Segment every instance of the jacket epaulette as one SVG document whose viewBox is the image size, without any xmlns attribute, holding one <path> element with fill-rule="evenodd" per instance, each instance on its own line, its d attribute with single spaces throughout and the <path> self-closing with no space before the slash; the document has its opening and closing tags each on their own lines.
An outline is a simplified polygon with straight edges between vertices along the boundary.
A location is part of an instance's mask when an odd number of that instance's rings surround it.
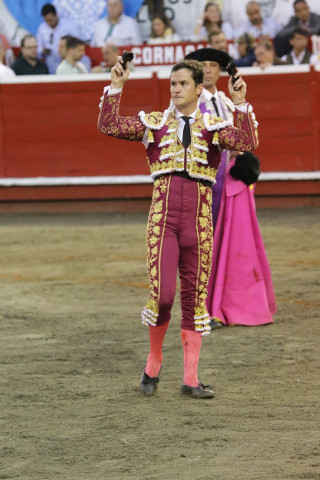
<svg viewBox="0 0 320 480">
<path fill-rule="evenodd" d="M 169 114 L 169 110 L 165 110 L 164 112 L 152 112 L 147 114 L 143 111 L 139 112 L 139 115 L 140 119 L 144 125 L 148 128 L 155 130 L 160 130 L 164 125 L 167 119 Z"/>
<path fill-rule="evenodd" d="M 232 126 L 232 122 L 230 121 L 225 120 L 222 118 L 213 116 L 206 112 L 203 116 L 203 119 L 205 127 L 208 131 L 215 131 L 219 130 L 228 126 Z"/>
</svg>

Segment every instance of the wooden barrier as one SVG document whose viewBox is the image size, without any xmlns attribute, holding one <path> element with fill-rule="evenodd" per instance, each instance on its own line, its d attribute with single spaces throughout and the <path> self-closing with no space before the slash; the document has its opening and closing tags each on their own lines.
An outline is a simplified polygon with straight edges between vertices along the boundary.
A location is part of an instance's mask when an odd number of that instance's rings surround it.
<svg viewBox="0 0 320 480">
<path fill-rule="evenodd" d="M 18 77 L 0 85 L 0 201 L 129 198 L 141 198 L 151 195 L 151 185 L 143 180 L 140 186 L 129 180 L 134 175 L 149 175 L 144 148 L 140 143 L 122 141 L 103 136 L 96 129 L 99 99 L 107 81 L 104 75 L 85 75 L 80 77 Z M 243 69 L 248 87 L 248 99 L 253 105 L 259 124 L 260 145 L 256 152 L 260 159 L 263 172 L 300 172 L 302 179 L 304 172 L 313 172 L 314 176 L 309 179 L 299 181 L 299 174 L 295 181 L 275 179 L 270 181 L 262 176 L 256 190 L 257 197 L 269 199 L 266 203 L 273 204 L 271 198 L 309 197 L 312 204 L 319 197 L 320 147 L 320 72 L 305 66 L 295 67 L 274 67 L 263 73 L 255 68 Z M 169 69 L 164 68 L 155 72 L 134 72 L 123 91 L 121 113 L 125 115 L 131 115 L 141 111 L 164 110 L 169 105 Z M 126 178 L 127 184 L 110 184 L 107 178 L 116 176 Z M 227 76 L 219 79 L 219 88 L 227 92 Z M 74 185 L 59 184 L 60 177 L 75 179 Z M 40 177 L 45 178 L 43 185 L 37 185 L 32 181 Z M 78 185 L 76 178 L 87 177 L 88 181 Z M 19 181 L 23 179 L 28 182 L 23 187 Z M 55 186 L 50 186 L 50 179 L 55 179 Z M 106 180 L 96 182 L 97 178 Z M 11 179 L 10 187 L 6 182 Z"/>
</svg>

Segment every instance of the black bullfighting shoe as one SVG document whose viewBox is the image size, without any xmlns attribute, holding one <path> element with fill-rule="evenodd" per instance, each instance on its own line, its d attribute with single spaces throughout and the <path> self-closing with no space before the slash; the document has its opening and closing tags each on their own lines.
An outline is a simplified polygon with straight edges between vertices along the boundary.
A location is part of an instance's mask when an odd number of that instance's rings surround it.
<svg viewBox="0 0 320 480">
<path fill-rule="evenodd" d="M 182 384 L 181 388 L 181 392 L 194 398 L 213 398 L 214 396 L 213 387 L 204 385 L 200 382 L 199 381 L 199 385 L 197 387 L 193 387 L 186 385 Z"/>
<path fill-rule="evenodd" d="M 222 322 L 218 320 L 214 317 L 212 319 L 211 317 L 210 324 L 211 330 L 219 329 L 225 326 Z"/>
<path fill-rule="evenodd" d="M 147 375 L 144 370 L 140 382 L 140 388 L 143 393 L 150 396 L 154 394 L 158 386 L 159 381 L 159 377 L 151 377 Z"/>
</svg>

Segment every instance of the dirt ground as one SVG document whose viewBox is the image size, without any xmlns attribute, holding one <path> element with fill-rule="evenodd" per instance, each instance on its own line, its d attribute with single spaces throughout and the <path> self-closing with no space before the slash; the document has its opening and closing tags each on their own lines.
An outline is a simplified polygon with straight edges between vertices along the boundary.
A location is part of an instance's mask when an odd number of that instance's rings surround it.
<svg viewBox="0 0 320 480">
<path fill-rule="evenodd" d="M 127 480 L 162 479 L 267 480 L 320 479 L 319 368 L 320 294 L 320 216 L 317 208 L 286 211 L 259 211 L 259 219 L 272 270 L 278 305 L 275 325 L 254 328 L 238 327 L 221 329 L 204 339 L 199 370 L 202 381 L 215 384 L 216 396 L 213 400 L 195 400 L 181 396 L 182 360 L 179 327 L 179 303 L 175 304 L 172 322 L 165 341 L 164 360 L 159 390 L 154 398 L 143 398 L 138 388 L 148 349 L 148 329 L 140 324 L 140 312 L 147 298 L 147 273 L 145 259 L 146 214 L 30 214 L 0 215 L 0 330 L 0 479 L 47 480 Z"/>
</svg>

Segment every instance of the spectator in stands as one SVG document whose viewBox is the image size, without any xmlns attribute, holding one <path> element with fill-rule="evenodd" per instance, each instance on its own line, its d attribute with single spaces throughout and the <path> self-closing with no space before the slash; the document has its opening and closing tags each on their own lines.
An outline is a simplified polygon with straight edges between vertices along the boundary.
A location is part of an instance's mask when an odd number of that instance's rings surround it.
<svg viewBox="0 0 320 480">
<path fill-rule="evenodd" d="M 4 66 L 5 54 L 5 49 L 3 45 L 2 39 L 0 37 L 0 80 L 4 80 L 7 78 L 11 78 L 15 76 L 15 74 L 13 70 L 5 65 Z"/>
<path fill-rule="evenodd" d="M 298 65 L 301 64 L 315 64 L 317 61 L 316 55 L 313 55 L 311 51 L 307 49 L 309 40 L 308 38 L 308 34 L 306 30 L 302 28 L 295 28 L 291 34 L 289 42 L 292 47 L 292 49 L 290 53 L 282 57 L 282 59 L 290 64 Z"/>
<path fill-rule="evenodd" d="M 290 51 L 291 47 L 289 40 L 290 40 L 290 35 L 295 28 L 301 28 L 305 30 L 308 35 L 316 34 L 320 34 L 320 16 L 315 13 L 311 12 L 308 4 L 306 0 L 295 0 L 293 3 L 294 11 L 295 15 L 291 17 L 289 23 L 280 31 L 275 39 L 275 47 L 278 55 L 285 55 Z"/>
<path fill-rule="evenodd" d="M 76 38 L 69 35 L 64 35 L 66 36 L 61 37 L 59 41 L 58 50 L 61 60 L 64 60 L 66 56 L 67 48 L 66 49 L 67 40 L 70 38 Z M 92 62 L 91 64 L 91 60 L 85 53 L 81 59 L 81 62 L 86 68 L 88 72 L 91 72 Z"/>
<path fill-rule="evenodd" d="M 281 27 L 276 21 L 271 18 L 263 18 L 261 13 L 260 4 L 256 1 L 249 1 L 246 6 L 246 13 L 248 18 L 247 22 L 242 25 L 238 28 L 236 32 L 236 36 L 240 36 L 244 33 L 248 33 L 252 35 L 256 38 L 263 36 L 267 36 L 271 38 L 274 38 L 280 29 Z"/>
<path fill-rule="evenodd" d="M 110 72 L 112 67 L 116 64 L 118 60 L 117 59 L 118 55 L 120 55 L 119 47 L 116 45 L 110 42 L 109 42 L 103 46 L 101 50 L 102 52 L 102 61 L 99 65 L 92 68 L 92 73 L 103 73 Z M 132 63 L 133 62 L 130 62 L 130 67 Z"/>
<path fill-rule="evenodd" d="M 234 60 L 236 67 L 245 67 L 252 66 L 256 60 L 254 52 L 255 46 L 255 39 L 251 34 L 245 33 L 236 39 L 238 52 L 240 56 L 238 59 Z"/>
<path fill-rule="evenodd" d="M 180 42 L 180 37 L 175 33 L 170 21 L 165 15 L 155 15 L 152 20 L 152 28 L 151 35 L 147 42 L 149 44 L 173 43 Z"/>
<path fill-rule="evenodd" d="M 36 37 L 32 35 L 28 34 L 22 39 L 21 44 L 21 53 L 18 59 L 13 63 L 12 68 L 16 75 L 40 75 L 49 73 L 47 65 L 42 61 L 37 58 L 37 54 L 38 48 Z"/>
<path fill-rule="evenodd" d="M 137 14 L 136 19 L 142 36 L 143 42 L 147 42 L 150 36 L 150 32 L 152 28 L 151 19 L 156 16 L 164 14 L 164 0 L 144 0 Z"/>
<path fill-rule="evenodd" d="M 223 22 L 221 12 L 218 5 L 213 2 L 208 2 L 206 6 L 203 14 L 198 21 L 193 33 L 192 41 L 196 41 L 207 40 L 208 36 L 212 31 L 219 30 L 223 31 L 227 39 L 231 40 L 234 36 L 232 27 L 229 22 Z"/>
<path fill-rule="evenodd" d="M 65 59 L 61 62 L 57 68 L 56 73 L 57 75 L 61 75 L 78 74 L 88 73 L 88 71 L 84 64 L 83 65 L 80 61 L 85 53 L 85 43 L 81 40 L 77 38 L 69 36 L 66 41 L 66 50 Z"/>
<path fill-rule="evenodd" d="M 306 0 L 295 0 L 293 4 L 295 15 L 291 17 L 289 23 L 279 32 L 279 36 L 287 33 L 290 34 L 295 28 L 299 27 L 305 30 L 308 35 L 316 34 L 319 32 L 320 24 L 320 16 L 315 13 L 310 12 L 310 9 Z"/>
<path fill-rule="evenodd" d="M 228 42 L 226 37 L 223 31 L 218 29 L 213 31 L 209 34 L 208 41 L 209 45 L 213 48 L 217 50 L 221 50 L 227 52 L 228 52 Z"/>
<path fill-rule="evenodd" d="M 38 50 L 38 55 L 47 62 L 49 73 L 55 73 L 57 67 L 61 59 L 58 50 L 59 41 L 62 36 L 69 35 L 78 38 L 80 34 L 77 25 L 72 21 L 68 19 L 59 17 L 54 6 L 50 4 L 45 4 L 41 10 L 41 14 L 44 18 L 44 22 L 40 24 L 37 32 Z"/>
<path fill-rule="evenodd" d="M 284 61 L 277 57 L 272 42 L 269 40 L 264 39 L 259 42 L 254 51 L 256 59 L 256 62 L 253 63 L 253 66 L 258 66 L 264 69 L 270 66 L 275 65 L 288 65 L 288 62 Z"/>
<path fill-rule="evenodd" d="M 91 43 L 92 46 L 104 46 L 109 40 L 118 46 L 137 45 L 142 43 L 142 36 L 137 23 L 134 19 L 128 16 L 123 13 L 123 4 L 122 0 L 107 0 L 107 5 L 108 13 L 107 17 L 100 19 L 95 25 L 93 37 Z"/>
</svg>

